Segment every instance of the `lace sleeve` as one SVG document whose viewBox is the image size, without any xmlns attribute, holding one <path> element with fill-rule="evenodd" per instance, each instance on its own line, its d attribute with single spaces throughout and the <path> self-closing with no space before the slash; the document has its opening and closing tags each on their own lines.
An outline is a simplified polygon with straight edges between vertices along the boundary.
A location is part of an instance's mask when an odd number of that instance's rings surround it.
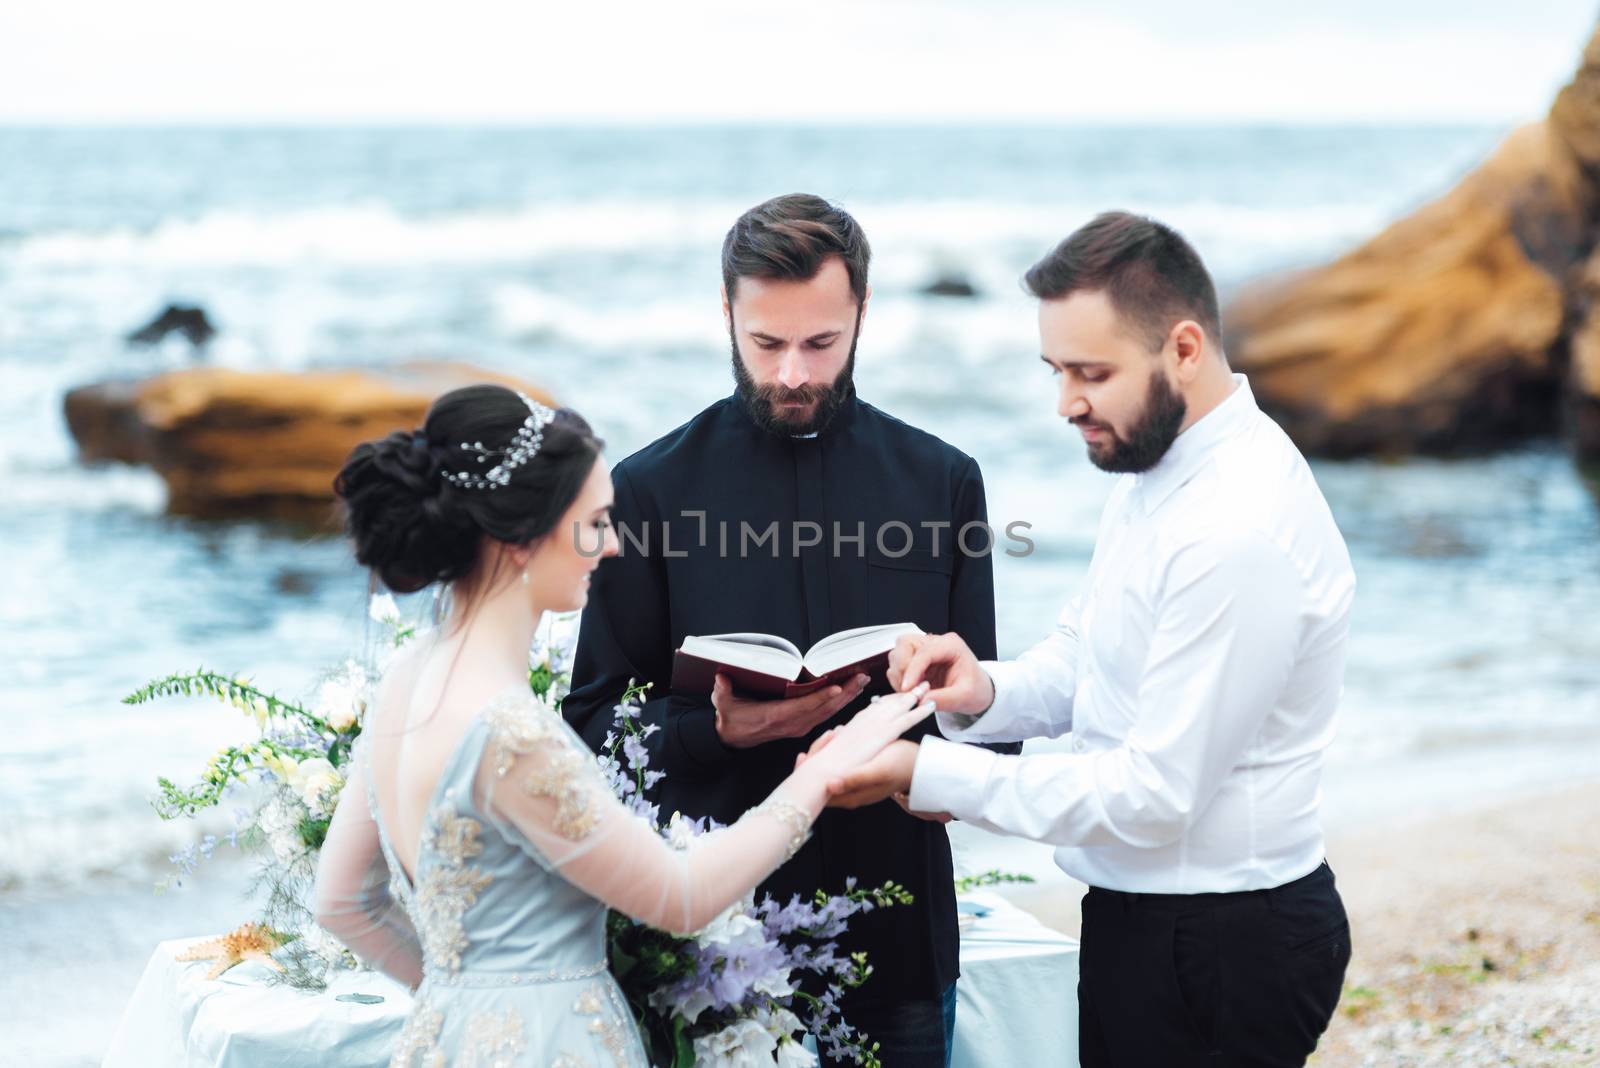
<svg viewBox="0 0 1600 1068">
<path fill-rule="evenodd" d="M 539 861 L 591 896 L 643 923 L 680 934 L 698 930 L 751 890 L 800 847 L 824 801 L 823 791 L 790 781 L 732 826 L 699 838 L 687 850 L 675 850 L 642 819 L 625 808 L 608 790 L 595 757 L 558 716 L 530 701 L 517 699 L 491 709 L 490 732 L 478 777 L 487 812 L 523 837 Z"/>
<path fill-rule="evenodd" d="M 317 923 L 340 940 L 371 967 L 414 989 L 422 979 L 422 961 L 418 937 L 403 907 L 390 890 L 391 873 L 382 848 L 378 827 L 372 814 L 364 749 L 350 763 L 354 770 L 342 793 L 318 859 L 313 906 Z"/>
</svg>

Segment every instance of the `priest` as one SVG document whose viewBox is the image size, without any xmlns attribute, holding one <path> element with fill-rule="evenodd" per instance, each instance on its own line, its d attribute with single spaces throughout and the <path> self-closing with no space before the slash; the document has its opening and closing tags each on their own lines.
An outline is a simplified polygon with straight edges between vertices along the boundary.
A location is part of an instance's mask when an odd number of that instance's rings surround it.
<svg viewBox="0 0 1600 1068">
<path fill-rule="evenodd" d="M 724 241 L 722 307 L 732 346 L 733 393 L 618 464 L 613 471 L 620 555 L 598 570 L 583 617 L 566 717 L 594 748 L 601 748 L 617 703 L 631 679 L 650 684 L 644 720 L 656 725 L 654 767 L 667 773 L 658 798 L 663 812 L 730 822 L 769 793 L 816 737 L 869 700 L 862 676 L 795 700 L 752 700 L 719 675 L 713 693 L 671 692 L 674 652 L 687 636 L 753 631 L 780 636 L 804 650 L 836 631 L 909 621 L 929 633 L 956 632 L 974 649 L 994 656 L 993 533 L 987 524 L 983 477 L 971 456 L 857 398 L 853 377 L 856 347 L 869 304 L 869 243 L 851 215 L 818 197 L 796 194 L 763 202 L 737 219 Z M 883 1063 L 900 1068 L 944 1068 L 949 1059 L 959 955 L 951 853 L 945 829 L 886 802 L 849 813 L 825 812 L 808 844 L 761 889 L 777 898 L 895 881 L 910 890 L 916 901 L 853 919 L 843 950 L 867 952 L 874 974 L 843 1003 L 848 1020 L 880 1043 Z"/>
</svg>

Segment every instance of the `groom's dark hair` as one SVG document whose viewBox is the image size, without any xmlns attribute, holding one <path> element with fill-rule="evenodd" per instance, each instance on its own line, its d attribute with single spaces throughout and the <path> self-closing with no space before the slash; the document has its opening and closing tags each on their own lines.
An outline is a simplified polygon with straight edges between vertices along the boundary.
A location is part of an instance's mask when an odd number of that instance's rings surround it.
<svg viewBox="0 0 1600 1068">
<path fill-rule="evenodd" d="M 776 197 L 749 209 L 736 220 L 724 239 L 721 260 L 724 288 L 732 301 L 739 277 L 803 282 L 814 278 L 829 255 L 842 258 L 858 305 L 865 300 L 871 249 L 860 226 L 848 212 L 815 195 L 795 193 Z"/>
<path fill-rule="evenodd" d="M 1188 318 L 1199 324 L 1219 350 L 1222 344 L 1221 319 L 1214 284 L 1198 253 L 1177 231 L 1153 219 L 1121 211 L 1104 212 L 1068 236 L 1024 275 L 1024 286 L 1033 295 L 1044 300 L 1061 299 L 1079 291 L 1104 291 L 1118 314 L 1154 350 L 1159 349 L 1174 324 Z"/>
</svg>

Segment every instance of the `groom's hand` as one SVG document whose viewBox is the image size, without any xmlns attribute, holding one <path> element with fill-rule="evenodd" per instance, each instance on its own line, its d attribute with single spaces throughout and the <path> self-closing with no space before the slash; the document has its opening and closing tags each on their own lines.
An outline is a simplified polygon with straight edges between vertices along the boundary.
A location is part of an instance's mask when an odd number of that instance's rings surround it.
<svg viewBox="0 0 1600 1068">
<path fill-rule="evenodd" d="M 857 698 L 870 680 L 866 675 L 859 675 L 847 685 L 829 687 L 815 693 L 789 699 L 775 700 L 748 700 L 735 696 L 729 678 L 719 673 L 716 677 L 711 700 L 716 712 L 716 728 L 722 741 L 733 748 L 747 748 L 780 739 L 803 737 L 815 727 L 829 719 Z"/>
<path fill-rule="evenodd" d="M 829 807 L 856 808 L 877 803 L 909 792 L 919 747 L 917 743 L 902 739 L 893 742 L 871 760 L 828 784 Z M 812 752 L 827 744 L 826 739 L 819 739 Z"/>
<path fill-rule="evenodd" d="M 926 680 L 934 687 L 927 696 L 941 711 L 977 715 L 988 709 L 994 701 L 994 684 L 974 654 L 958 634 L 947 633 L 940 635 L 908 635 L 900 638 L 890 656 L 888 680 L 897 691 L 906 692 Z"/>
</svg>

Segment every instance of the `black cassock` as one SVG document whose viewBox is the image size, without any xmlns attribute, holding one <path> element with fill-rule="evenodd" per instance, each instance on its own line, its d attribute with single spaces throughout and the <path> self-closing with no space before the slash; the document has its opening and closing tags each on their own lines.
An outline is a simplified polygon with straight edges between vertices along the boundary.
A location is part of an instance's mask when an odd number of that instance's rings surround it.
<svg viewBox="0 0 1600 1068">
<path fill-rule="evenodd" d="M 643 715 L 663 728 L 652 740 L 652 764 L 667 774 L 658 794 L 662 812 L 732 822 L 776 788 L 815 735 L 740 750 L 720 742 L 709 697 L 670 694 L 673 654 L 686 636 L 748 631 L 780 635 L 805 650 L 821 638 L 849 628 L 906 621 L 931 633 L 958 632 L 982 660 L 995 657 L 992 561 L 986 522 L 985 492 L 977 462 L 941 440 L 851 397 L 824 431 L 812 438 L 776 437 L 757 426 L 736 394 L 624 460 L 613 469 L 621 553 L 597 569 L 582 621 L 566 718 L 597 751 L 612 723 L 612 711 L 630 678 L 654 684 Z M 858 1004 L 935 998 L 958 977 L 958 942 L 950 846 L 944 826 L 907 815 L 890 800 L 856 811 L 825 810 L 809 843 L 761 887 L 778 899 L 843 890 L 848 876 L 871 888 L 891 879 L 913 892 L 916 901 L 855 917 L 840 950 L 867 952 L 875 973 L 849 1000 Z M 865 695 L 831 722 L 841 722 L 865 703 Z M 931 717 L 913 735 L 937 732 Z"/>
</svg>

